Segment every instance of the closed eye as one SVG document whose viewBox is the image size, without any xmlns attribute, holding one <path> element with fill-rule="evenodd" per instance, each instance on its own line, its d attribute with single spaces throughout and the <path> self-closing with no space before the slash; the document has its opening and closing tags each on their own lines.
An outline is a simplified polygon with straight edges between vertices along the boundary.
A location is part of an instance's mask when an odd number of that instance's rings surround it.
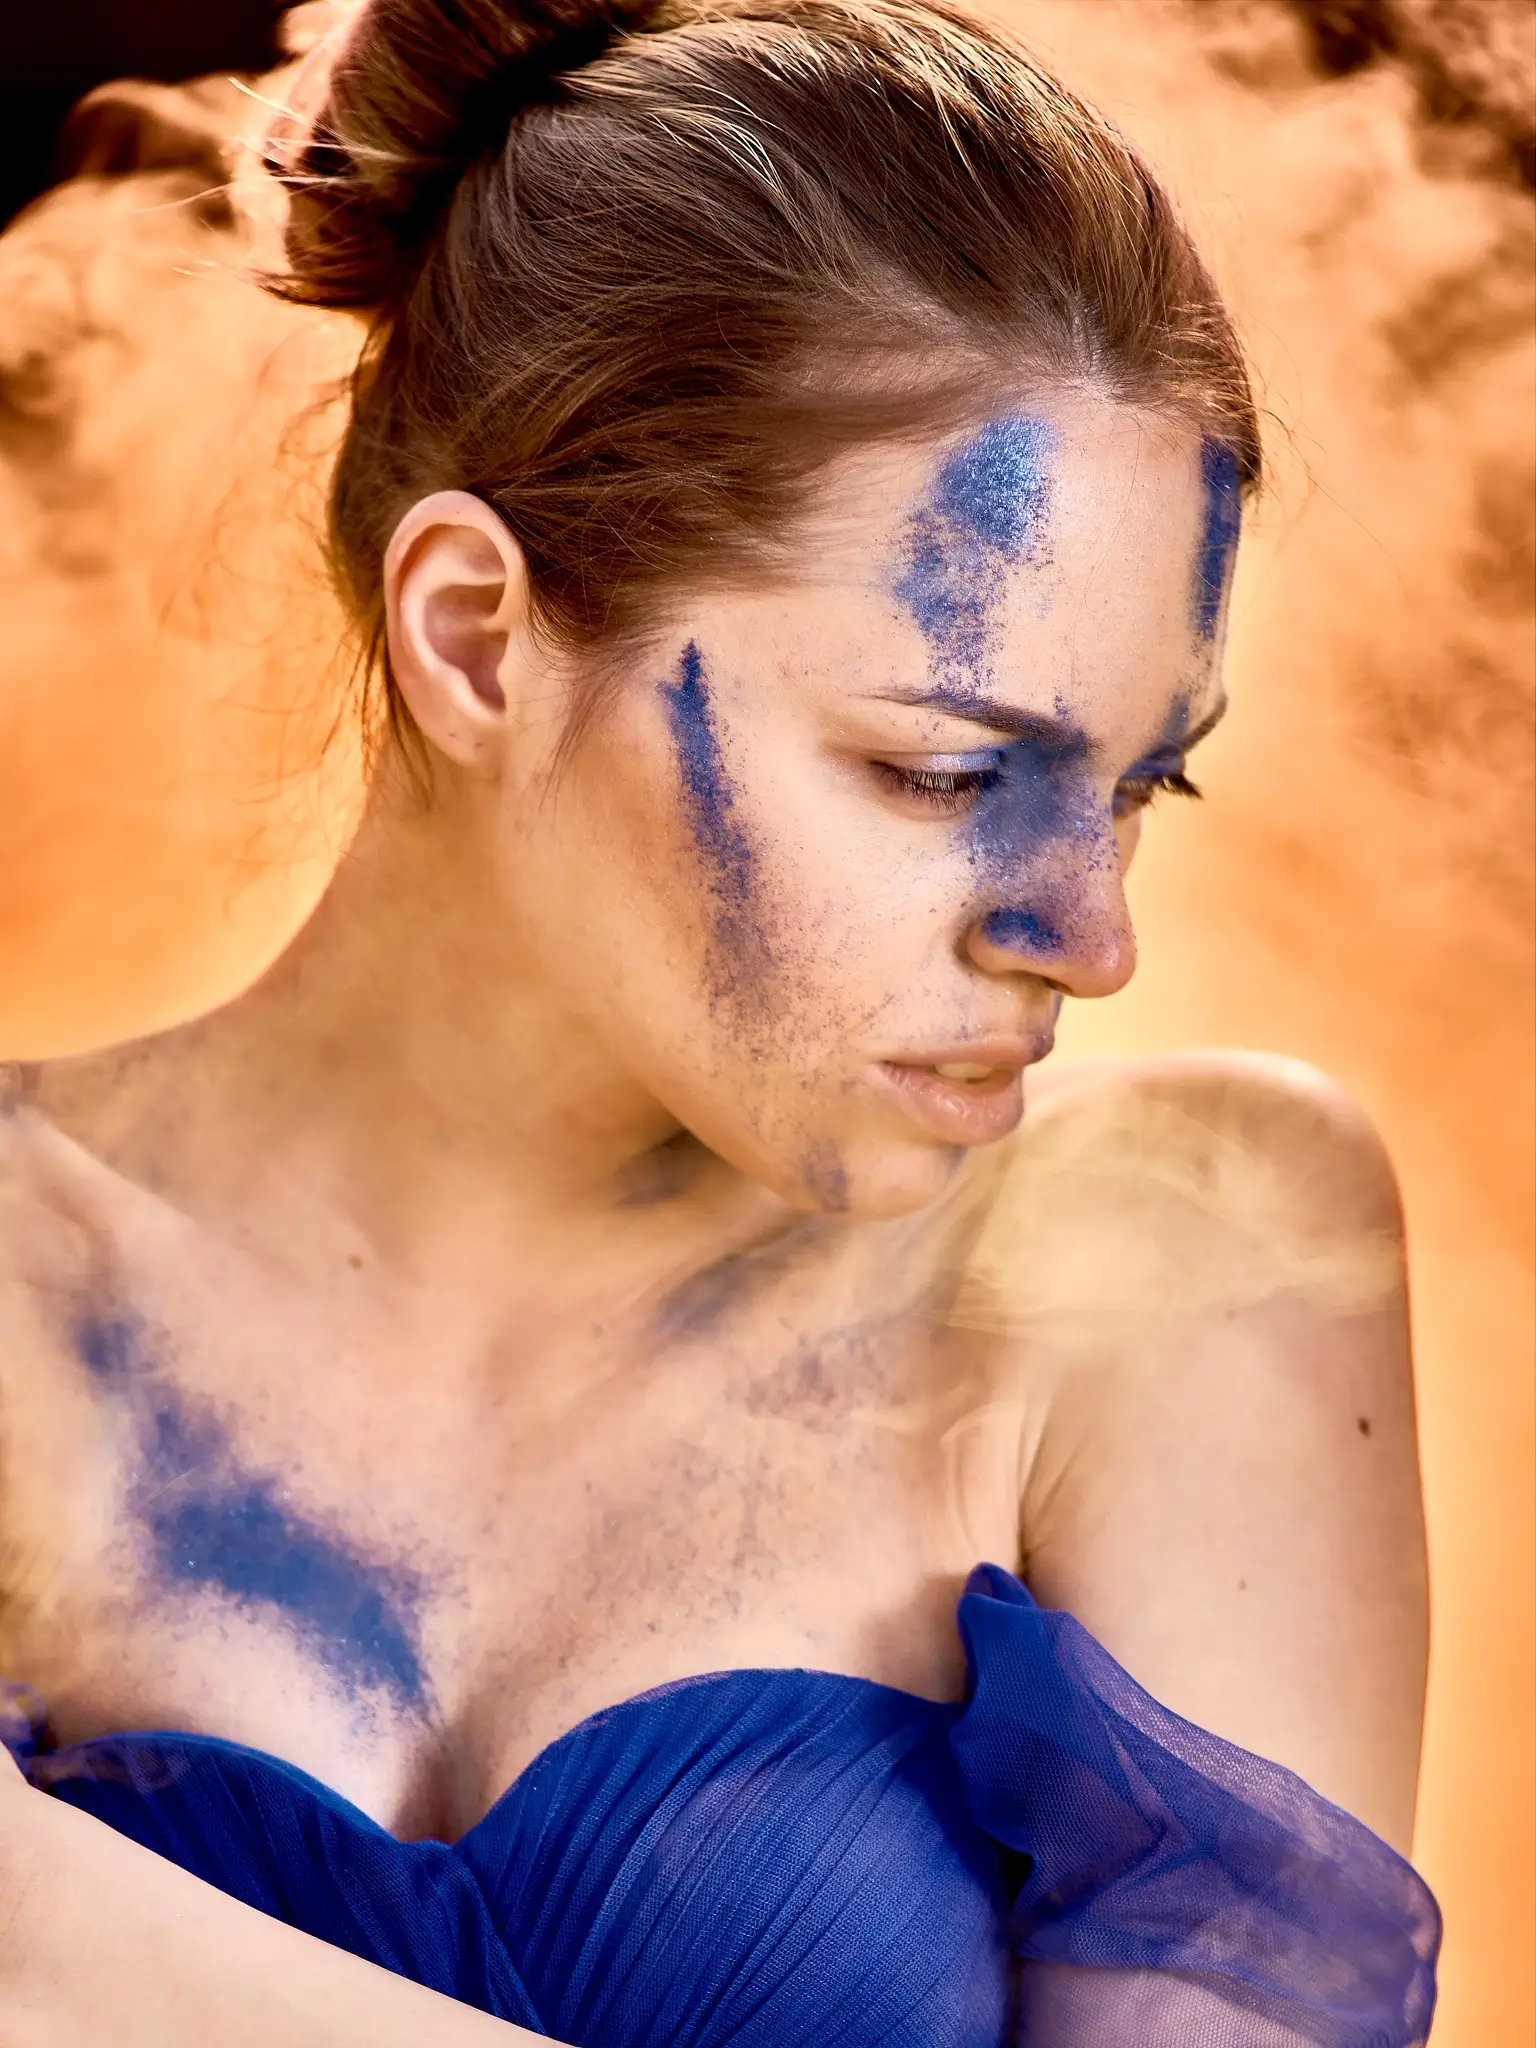
<svg viewBox="0 0 1536 2048">
<path fill-rule="evenodd" d="M 980 753 L 931 757 L 928 761 L 913 765 L 877 759 L 869 764 L 889 792 L 913 799 L 940 815 L 953 816 L 966 809 L 976 796 L 996 783 L 1001 755 L 997 749 Z"/>
<path fill-rule="evenodd" d="M 1183 770 L 1149 771 L 1123 778 L 1115 791 L 1114 808 L 1116 817 L 1127 816 L 1150 806 L 1159 794 L 1171 794 L 1200 800 L 1203 793 Z"/>
</svg>

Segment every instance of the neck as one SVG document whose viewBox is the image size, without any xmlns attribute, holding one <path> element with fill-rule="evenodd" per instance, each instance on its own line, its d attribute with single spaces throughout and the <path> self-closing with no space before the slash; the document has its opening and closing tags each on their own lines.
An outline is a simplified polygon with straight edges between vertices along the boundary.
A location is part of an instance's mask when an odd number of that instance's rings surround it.
<svg viewBox="0 0 1536 2048">
<path fill-rule="evenodd" d="M 304 1187 L 388 1256 L 414 1267 L 509 1242 L 567 1242 L 588 1223 L 612 1233 L 615 1210 L 650 1210 L 671 1193 L 681 1214 L 703 1208 L 725 1238 L 756 1232 L 781 1205 L 688 1140 L 667 1111 L 615 1062 L 584 1019 L 571 1013 L 529 952 L 513 905 L 499 904 L 485 884 L 491 867 L 482 824 L 469 809 L 426 806 L 377 800 L 308 927 L 249 993 L 197 1027 L 170 1063 L 185 1094 L 191 1060 L 210 1100 L 200 1156 L 225 1179 L 238 1161 L 240 1186 Z"/>
</svg>

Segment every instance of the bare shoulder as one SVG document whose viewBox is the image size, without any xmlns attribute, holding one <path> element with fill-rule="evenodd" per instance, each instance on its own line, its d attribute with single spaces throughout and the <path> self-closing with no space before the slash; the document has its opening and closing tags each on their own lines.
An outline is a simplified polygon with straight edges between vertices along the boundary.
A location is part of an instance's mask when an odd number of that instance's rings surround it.
<svg viewBox="0 0 1536 2048">
<path fill-rule="evenodd" d="M 1221 1052 L 1064 1068 L 1042 1090 L 988 1230 L 987 1298 L 1011 1336 L 1016 1369 L 1035 1398 L 1019 1464 L 1022 1569 L 1045 1604 L 1070 1609 L 1165 1705 L 1247 1749 L 1277 1760 L 1399 1844 L 1410 1835 L 1425 1646 L 1425 1591 L 1411 1367 L 1397 1195 L 1386 1150 L 1366 1115 L 1339 1085 L 1305 1065 L 1264 1055 Z"/>
<path fill-rule="evenodd" d="M 1209 1151 L 1213 1143 L 1239 1146 L 1288 1174 L 1299 1196 L 1343 1220 L 1395 1226 L 1399 1217 L 1397 1182 L 1385 1141 L 1362 1104 L 1336 1079 L 1305 1061 L 1269 1052 L 1221 1048 L 1120 1060 L 1072 1060 L 1042 1070 L 1031 1100 L 1041 1117 L 1057 1117 L 1099 1130 L 1103 1142 L 1113 1146 L 1116 1132 L 1147 1131 L 1175 1150 Z"/>
<path fill-rule="evenodd" d="M 1305 1063 L 1264 1053 L 1219 1050 L 1118 1061 L 1064 1062 L 1035 1076 L 1026 1122 L 996 1177 L 991 1208 L 973 1260 L 971 1307 L 990 1308 L 1022 1335 L 1095 1347 L 1133 1332 L 1221 1317 L 1289 1293 L 1344 1315 L 1378 1306 L 1401 1288 L 1401 1220 L 1395 1179 L 1385 1145 L 1363 1108 L 1337 1082 Z"/>
</svg>

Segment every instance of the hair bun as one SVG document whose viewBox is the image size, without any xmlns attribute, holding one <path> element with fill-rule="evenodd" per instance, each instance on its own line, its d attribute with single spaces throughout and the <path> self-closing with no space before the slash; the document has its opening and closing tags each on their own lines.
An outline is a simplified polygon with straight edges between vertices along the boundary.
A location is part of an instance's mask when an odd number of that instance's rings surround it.
<svg viewBox="0 0 1536 2048">
<path fill-rule="evenodd" d="M 288 151 L 274 141 L 268 165 L 291 192 L 291 212 L 285 240 L 290 274 L 273 285 L 283 296 L 309 305 L 368 311 L 388 304 L 414 269 L 414 262 L 462 173 L 474 159 L 503 140 L 519 109 L 549 97 L 553 79 L 586 64 L 658 12 L 657 0 L 369 0 L 310 57 L 328 67 L 316 109 Z"/>
</svg>

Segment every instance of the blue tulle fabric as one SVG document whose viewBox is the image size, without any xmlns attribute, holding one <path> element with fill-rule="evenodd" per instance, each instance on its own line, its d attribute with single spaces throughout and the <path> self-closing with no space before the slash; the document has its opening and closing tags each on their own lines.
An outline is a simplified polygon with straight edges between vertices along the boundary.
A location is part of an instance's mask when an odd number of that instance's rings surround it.
<svg viewBox="0 0 1536 2048">
<path fill-rule="evenodd" d="M 400 1842 L 323 1784 L 272 1756 L 204 1735 L 139 1732 L 42 1752 L 14 1725 L 10 1743 L 33 1782 L 258 1909 L 504 2019 L 581 2048 L 991 2048 L 1025 2039 L 1229 2048 L 1274 2041 L 1338 2048 L 1413 2048 L 1429 2031 L 1440 1921 L 1431 1895 L 1390 1847 L 1293 1776 L 1164 1711 L 1068 1614 L 1043 1610 L 1009 1572 L 978 1567 L 958 1607 L 971 1681 L 963 1704 L 939 1704 L 865 1680 L 803 1670 L 728 1671 L 670 1684 L 595 1715 L 545 1749 L 459 1842 Z M 1032 2009 L 1034 1983 L 1066 1990 Z M 1030 2010 L 1067 2016 L 1034 2029 Z"/>
</svg>

